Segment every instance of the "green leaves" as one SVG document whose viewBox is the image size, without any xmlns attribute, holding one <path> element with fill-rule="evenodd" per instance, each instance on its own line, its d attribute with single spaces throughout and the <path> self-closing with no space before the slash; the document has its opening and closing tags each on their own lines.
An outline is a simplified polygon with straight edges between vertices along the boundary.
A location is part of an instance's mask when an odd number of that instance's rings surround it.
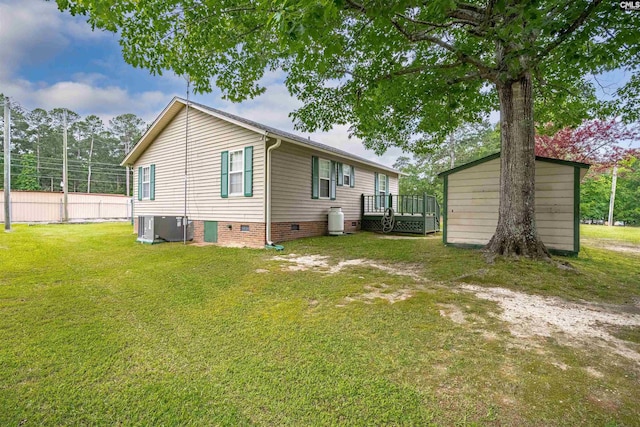
<svg viewBox="0 0 640 427">
<path fill-rule="evenodd" d="M 227 99 L 237 102 L 260 95 L 265 90 L 258 83 L 266 70 L 284 69 L 288 90 L 304 104 L 293 115 L 300 130 L 329 129 L 335 124 L 351 123 L 352 133 L 380 152 L 393 145 L 409 150 L 421 150 L 420 141 L 437 141 L 465 121 L 475 121 L 498 108 L 494 83 L 512 81 L 529 72 L 534 76 L 537 121 L 552 121 L 559 126 L 577 124 L 585 118 L 615 111 L 632 120 L 640 116 L 636 101 L 640 95 L 636 78 L 617 94 L 618 98 L 605 104 L 596 99 L 594 85 L 586 76 L 626 65 L 636 71 L 640 65 L 640 50 L 636 41 L 640 25 L 636 18 L 604 3 L 592 9 L 592 1 L 492 2 L 489 10 L 483 1 L 463 3 L 453 0 L 435 0 L 423 4 L 408 0 L 356 2 L 343 0 L 256 0 L 248 3 L 240 0 L 201 1 L 191 0 L 124 0 L 116 3 L 105 0 L 57 0 L 61 9 L 88 15 L 91 25 L 120 33 L 124 57 L 130 63 L 158 75 L 168 70 L 190 77 L 197 92 L 210 92 L 215 84 Z"/>
</svg>

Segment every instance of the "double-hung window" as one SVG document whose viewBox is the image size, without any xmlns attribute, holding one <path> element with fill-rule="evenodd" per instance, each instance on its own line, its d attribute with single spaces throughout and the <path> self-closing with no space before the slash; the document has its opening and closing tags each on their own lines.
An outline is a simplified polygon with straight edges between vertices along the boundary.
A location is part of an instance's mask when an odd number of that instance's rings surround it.
<svg viewBox="0 0 640 427">
<path fill-rule="evenodd" d="M 352 166 L 348 165 L 343 165 L 343 185 L 346 186 L 351 186 L 351 171 Z"/>
<path fill-rule="evenodd" d="M 244 186 L 243 185 L 243 163 L 243 151 L 241 150 L 229 152 L 229 195 L 242 195 Z"/>
<path fill-rule="evenodd" d="M 379 205 L 382 207 L 386 207 L 386 197 L 385 197 L 388 191 L 387 184 L 387 176 L 383 174 L 378 174 L 378 188 L 380 201 Z"/>
<path fill-rule="evenodd" d="M 151 176 L 150 167 L 148 166 L 142 168 L 142 199 L 149 199 L 150 197 L 151 183 Z"/>
<path fill-rule="evenodd" d="M 240 150 L 228 151 L 222 151 L 220 165 L 221 172 L 220 187 L 220 198 L 227 198 L 230 196 L 236 196 L 253 197 L 253 146 L 247 146 Z"/>
<path fill-rule="evenodd" d="M 331 161 L 323 159 L 319 159 L 319 198 L 330 198 L 331 174 Z"/>
</svg>

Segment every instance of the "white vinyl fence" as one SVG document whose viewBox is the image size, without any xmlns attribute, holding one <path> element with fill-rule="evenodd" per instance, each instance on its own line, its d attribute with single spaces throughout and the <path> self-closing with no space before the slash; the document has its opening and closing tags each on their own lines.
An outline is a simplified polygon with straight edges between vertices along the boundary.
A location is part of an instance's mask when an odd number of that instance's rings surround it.
<svg viewBox="0 0 640 427">
<path fill-rule="evenodd" d="M 123 195 L 102 194 L 68 193 L 68 215 L 69 221 L 114 220 L 131 220 L 132 210 L 131 198 Z M 64 213 L 63 204 L 63 193 L 29 191 L 11 191 L 11 222 L 62 222 Z M 0 201 L 0 221 L 4 221 L 4 200 L 3 197 Z"/>
</svg>

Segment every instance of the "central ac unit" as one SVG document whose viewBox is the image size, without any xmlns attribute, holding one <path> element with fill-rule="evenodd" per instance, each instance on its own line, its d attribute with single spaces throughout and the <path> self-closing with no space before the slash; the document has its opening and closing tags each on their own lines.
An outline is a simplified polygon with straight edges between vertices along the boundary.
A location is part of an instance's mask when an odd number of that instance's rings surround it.
<svg viewBox="0 0 640 427">
<path fill-rule="evenodd" d="M 185 222 L 187 227 L 186 240 L 193 240 L 193 221 L 185 221 L 186 217 L 177 216 L 138 216 L 138 236 L 137 241 L 145 243 L 176 242 L 183 241 L 184 237 L 184 228 Z"/>
</svg>

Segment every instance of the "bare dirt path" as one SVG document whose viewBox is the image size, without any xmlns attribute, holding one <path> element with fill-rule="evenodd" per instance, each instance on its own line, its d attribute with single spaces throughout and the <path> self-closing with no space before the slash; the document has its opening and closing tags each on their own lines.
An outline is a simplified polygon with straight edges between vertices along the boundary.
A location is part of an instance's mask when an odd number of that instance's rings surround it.
<svg viewBox="0 0 640 427">
<path fill-rule="evenodd" d="M 336 274 L 348 268 L 360 266 L 376 269 L 391 275 L 404 276 L 409 282 L 402 286 L 392 287 L 384 283 L 364 284 L 362 294 L 346 296 L 337 307 L 343 307 L 351 303 L 359 302 L 369 304 L 377 300 L 384 300 L 392 304 L 411 298 L 420 292 L 424 292 L 435 288 L 445 288 L 453 292 L 462 292 L 471 293 L 480 299 L 496 302 L 499 310 L 489 315 L 508 323 L 511 334 L 520 341 L 539 337 L 554 337 L 561 344 L 574 347 L 587 348 L 594 346 L 617 354 L 635 362 L 640 368 L 640 345 L 620 339 L 612 333 L 617 328 L 640 328 L 640 301 L 624 306 L 587 302 L 575 303 L 560 298 L 534 295 L 499 287 L 491 287 L 466 284 L 461 285 L 440 283 L 427 280 L 421 274 L 419 266 L 405 265 L 387 265 L 367 259 L 333 260 L 329 256 L 288 254 L 273 257 L 272 260 L 282 262 L 282 271 L 313 271 L 323 274 Z M 464 309 L 448 303 L 439 313 L 457 323 L 466 323 Z"/>
<path fill-rule="evenodd" d="M 476 297 L 498 303 L 502 312 L 493 314 L 509 324 L 512 335 L 519 338 L 528 338 L 536 336 L 557 338 L 562 344 L 581 347 L 594 345 L 603 348 L 640 363 L 640 355 L 629 343 L 614 336 L 611 332 L 612 328 L 621 327 L 640 327 L 640 307 L 637 302 L 634 306 L 620 306 L 587 302 L 579 303 L 569 302 L 560 298 L 531 295 L 497 287 L 484 287 L 473 285 L 460 285 L 463 290 L 473 293 Z"/>
<path fill-rule="evenodd" d="M 622 242 L 614 240 L 604 239 L 581 239 L 582 243 L 588 246 L 596 247 L 618 252 L 637 254 L 640 255 L 640 245 L 635 245 L 631 243 L 626 242 Z"/>
</svg>

